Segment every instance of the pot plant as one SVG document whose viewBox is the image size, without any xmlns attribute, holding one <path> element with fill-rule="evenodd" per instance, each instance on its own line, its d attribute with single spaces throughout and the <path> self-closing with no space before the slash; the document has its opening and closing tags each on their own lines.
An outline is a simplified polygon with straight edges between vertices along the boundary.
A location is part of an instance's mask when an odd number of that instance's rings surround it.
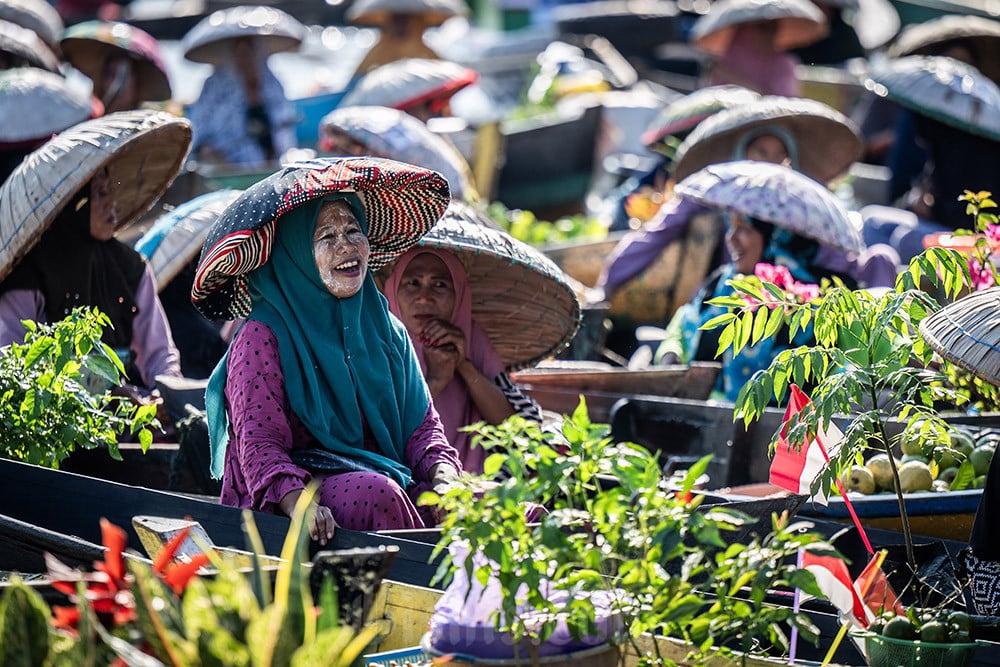
<svg viewBox="0 0 1000 667">
<path fill-rule="evenodd" d="M 512 645 L 511 664 L 537 664 L 554 636 L 577 646 L 609 645 L 609 662 L 630 652 L 643 664 L 698 664 L 726 658 L 738 663 L 749 655 L 776 655 L 788 651 L 788 630 L 795 627 L 802 637 L 817 641 L 818 630 L 804 613 L 764 602 L 770 590 L 796 588 L 821 597 L 812 573 L 795 565 L 799 549 L 830 555 L 834 549 L 806 529 L 810 524 L 790 522 L 787 516 L 773 516 L 765 534 L 736 542 L 725 539 L 755 519 L 720 506 L 707 508 L 692 488 L 711 458 L 700 460 L 677 487 L 664 477 L 657 456 L 632 443 L 612 443 L 607 425 L 591 423 L 583 400 L 572 415 L 566 416 L 559 433 L 515 417 L 497 426 L 477 425 L 477 443 L 490 449 L 484 477 L 466 477 L 420 499 L 445 511 L 438 551 L 446 553 L 437 578 L 459 582 L 458 598 L 474 608 L 481 597 L 496 602 L 477 619 L 438 618 L 439 606 L 431 625 L 431 648 L 437 631 L 452 621 L 494 629 Z M 491 648 L 470 642 L 464 651 L 452 646 L 449 652 L 481 654 Z"/>
<path fill-rule="evenodd" d="M 909 625 L 911 640 L 930 622 L 934 634 L 941 616 L 958 603 L 959 592 L 945 595 L 917 577 L 918 567 L 905 499 L 907 463 L 900 466 L 893 449 L 903 440 L 936 465 L 946 459 L 962 462 L 951 488 L 969 488 L 975 474 L 966 452 L 953 446 L 951 431 L 940 410 L 962 405 L 969 396 L 948 379 L 956 374 L 928 346 L 917 331 L 922 319 L 941 308 L 929 289 L 951 300 L 987 281 L 996 284 L 996 270 L 978 251 L 968 255 L 949 247 L 931 247 L 912 260 L 891 291 L 877 295 L 865 290 L 849 290 L 840 283 L 826 284 L 818 295 L 804 302 L 791 291 L 755 276 L 742 276 L 730 282 L 735 295 L 711 301 L 729 311 L 705 324 L 704 328 L 721 328 L 719 353 L 731 347 L 734 353 L 778 332 L 786 324 L 792 334 L 811 325 L 816 344 L 787 350 L 778 355 L 768 368 L 753 375 L 740 391 L 735 404 L 735 418 L 747 424 L 759 418 L 769 404 L 783 402 L 792 384 L 807 388 L 810 404 L 791 419 L 785 434 L 790 445 L 798 448 L 829 428 L 835 414 L 844 419 L 842 444 L 813 483 L 813 492 L 834 487 L 836 481 L 863 464 L 867 454 L 881 454 L 890 475 L 901 516 L 907 565 L 912 578 L 909 592 L 917 602 L 895 626 Z M 989 210 L 995 206 L 987 193 L 966 192 L 962 197 L 983 236 L 993 231 L 996 218 Z M 945 621 L 945 638 L 967 644 L 968 632 L 961 624 Z M 887 426 L 891 420 L 905 423 L 903 432 L 892 438 Z M 772 439 L 772 451 L 781 434 L 780 430 Z"/>
</svg>

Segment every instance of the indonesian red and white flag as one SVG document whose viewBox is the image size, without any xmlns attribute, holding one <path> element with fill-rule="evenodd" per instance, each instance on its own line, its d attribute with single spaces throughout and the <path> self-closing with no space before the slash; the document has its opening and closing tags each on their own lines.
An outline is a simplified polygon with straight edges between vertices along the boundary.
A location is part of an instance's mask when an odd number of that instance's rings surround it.
<svg viewBox="0 0 1000 667">
<path fill-rule="evenodd" d="M 804 552 L 802 556 L 802 567 L 813 574 L 819 588 L 831 603 L 840 610 L 844 617 L 864 629 L 874 620 L 874 614 L 864 602 L 856 585 L 852 580 L 846 564 L 842 559 L 832 556 L 825 556 Z"/>
<path fill-rule="evenodd" d="M 792 383 L 790 387 L 789 402 L 783 419 L 781 431 L 770 468 L 770 483 L 797 494 L 812 495 L 813 500 L 825 506 L 828 504 L 826 489 L 820 488 L 813 496 L 811 490 L 814 482 L 828 463 L 831 455 L 836 454 L 844 438 L 843 433 L 831 423 L 828 429 L 803 443 L 801 449 L 797 450 L 786 440 L 788 425 L 794 415 L 806 408 L 811 402 L 807 395 Z"/>
<path fill-rule="evenodd" d="M 880 563 L 881 559 L 874 556 L 859 576 L 855 581 L 855 587 L 863 593 L 864 602 L 872 612 L 877 613 L 884 611 L 891 611 L 898 615 L 905 615 L 905 609 L 899 600 L 897 595 L 889 583 Z"/>
</svg>

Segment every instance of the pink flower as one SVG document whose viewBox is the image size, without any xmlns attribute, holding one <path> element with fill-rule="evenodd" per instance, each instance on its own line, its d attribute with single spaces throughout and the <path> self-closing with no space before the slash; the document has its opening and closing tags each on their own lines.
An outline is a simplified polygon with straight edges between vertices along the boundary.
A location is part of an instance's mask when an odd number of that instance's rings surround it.
<svg viewBox="0 0 1000 667">
<path fill-rule="evenodd" d="M 801 303 L 807 303 L 819 297 L 819 286 L 815 284 L 805 283 L 796 283 L 790 288 L 791 291 Z"/>
<path fill-rule="evenodd" d="M 973 257 L 969 259 L 969 268 L 971 276 L 972 287 L 977 291 L 984 290 L 997 285 L 991 266 L 982 264 L 978 259 Z"/>
<path fill-rule="evenodd" d="M 991 245 L 1000 245 L 1000 224 L 987 224 L 984 233 Z"/>
<path fill-rule="evenodd" d="M 784 290 L 789 289 L 795 282 L 787 268 L 780 265 L 774 265 L 763 263 L 759 263 L 755 266 L 754 273 L 762 282 L 771 283 Z"/>
</svg>

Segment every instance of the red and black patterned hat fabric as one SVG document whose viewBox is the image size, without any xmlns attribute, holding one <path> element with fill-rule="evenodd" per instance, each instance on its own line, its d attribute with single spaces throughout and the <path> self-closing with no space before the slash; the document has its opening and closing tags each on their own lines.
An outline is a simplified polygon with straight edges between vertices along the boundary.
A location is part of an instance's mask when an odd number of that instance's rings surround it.
<svg viewBox="0 0 1000 667">
<path fill-rule="evenodd" d="M 355 192 L 364 205 L 370 246 L 369 270 L 375 271 L 415 244 L 444 213 L 450 198 L 447 180 L 437 172 L 392 160 L 371 158 L 321 158 L 291 164 L 250 187 L 222 212 L 205 241 L 192 289 L 192 302 L 200 312 L 210 319 L 237 319 L 250 313 L 250 300 L 245 275 L 269 261 L 275 226 L 283 215 L 306 202 L 339 192 Z"/>
</svg>

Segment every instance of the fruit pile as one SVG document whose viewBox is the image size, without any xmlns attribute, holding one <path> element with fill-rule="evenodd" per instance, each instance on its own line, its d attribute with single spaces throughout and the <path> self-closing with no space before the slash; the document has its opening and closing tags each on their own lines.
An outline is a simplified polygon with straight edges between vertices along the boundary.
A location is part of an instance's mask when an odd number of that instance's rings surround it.
<svg viewBox="0 0 1000 667">
<path fill-rule="evenodd" d="M 949 432 L 950 442 L 948 447 L 926 447 L 916 438 L 903 438 L 898 445 L 901 456 L 894 457 L 903 493 L 926 492 L 943 492 L 954 490 L 983 488 L 992 457 L 1000 441 L 1000 432 L 995 429 L 981 429 L 977 431 L 956 426 Z M 863 466 L 855 465 L 844 474 L 843 482 L 847 490 L 868 495 L 878 493 L 889 493 L 894 491 L 894 482 L 888 455 L 883 453 L 870 457 Z"/>
<path fill-rule="evenodd" d="M 952 643 L 970 643 L 974 626 L 972 617 L 967 613 L 956 610 L 928 610 L 910 609 L 906 615 L 899 615 L 889 612 L 878 618 L 869 626 L 868 631 L 888 638 L 904 640 L 918 640 L 922 642 L 943 644 Z"/>
</svg>

